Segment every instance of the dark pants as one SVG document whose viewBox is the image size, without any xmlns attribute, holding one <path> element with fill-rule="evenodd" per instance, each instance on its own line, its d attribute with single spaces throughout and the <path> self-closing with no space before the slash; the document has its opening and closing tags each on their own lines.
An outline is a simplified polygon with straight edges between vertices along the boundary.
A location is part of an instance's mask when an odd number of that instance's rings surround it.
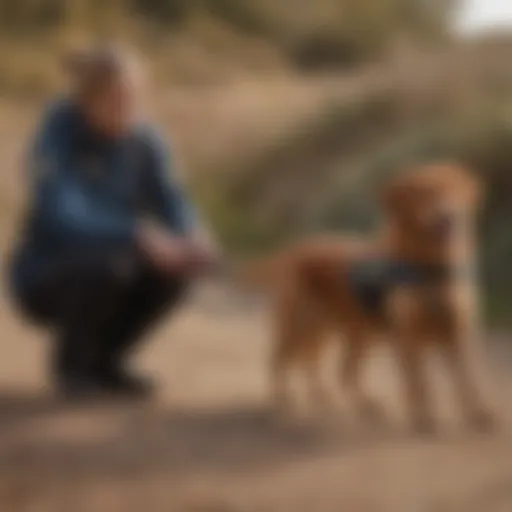
<svg viewBox="0 0 512 512">
<path fill-rule="evenodd" d="M 56 264 L 23 300 L 23 305 L 34 321 L 48 325 L 55 333 L 55 350 L 53 360 L 54 370 L 57 376 L 62 377 L 77 375 L 93 375 L 114 370 L 119 367 L 139 341 L 143 339 L 150 327 L 167 311 L 177 304 L 184 294 L 186 286 L 184 280 L 159 274 L 139 257 L 122 254 L 112 251 L 100 251 L 93 253 L 70 255 Z"/>
</svg>

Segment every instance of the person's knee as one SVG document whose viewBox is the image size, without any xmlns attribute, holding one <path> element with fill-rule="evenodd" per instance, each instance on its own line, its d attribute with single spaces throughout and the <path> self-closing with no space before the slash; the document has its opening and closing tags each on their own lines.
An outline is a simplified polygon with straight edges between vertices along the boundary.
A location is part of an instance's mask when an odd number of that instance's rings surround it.
<svg viewBox="0 0 512 512">
<path fill-rule="evenodd" d="M 185 276 L 177 274 L 166 274 L 158 271 L 152 267 L 145 265 L 142 268 L 137 280 L 137 286 L 139 295 L 146 295 L 148 299 L 152 302 L 167 304 L 168 303 L 172 304 L 185 298 L 190 288 L 191 281 Z"/>
<path fill-rule="evenodd" d="M 88 287 L 103 290 L 110 290 L 114 293 L 118 293 L 125 289 L 129 288 L 136 279 L 139 271 L 137 261 L 129 255 L 119 254 L 106 254 L 103 258 L 94 259 L 84 264 L 81 270 L 76 272 L 78 279 L 84 283 L 86 288 Z"/>
<path fill-rule="evenodd" d="M 67 295 L 71 302 L 89 304 L 90 309 L 101 311 L 114 308 L 116 303 L 130 288 L 136 277 L 136 266 L 130 261 L 122 256 L 107 254 L 102 257 L 93 258 L 76 267 L 72 275 L 63 284 L 67 289 L 63 295 Z"/>
</svg>

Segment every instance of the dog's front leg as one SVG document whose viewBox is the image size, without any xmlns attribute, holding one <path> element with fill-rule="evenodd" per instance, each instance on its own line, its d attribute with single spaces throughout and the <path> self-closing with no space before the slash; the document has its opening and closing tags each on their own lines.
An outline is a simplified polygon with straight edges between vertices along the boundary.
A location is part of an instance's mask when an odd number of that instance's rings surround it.
<svg viewBox="0 0 512 512">
<path fill-rule="evenodd" d="M 420 433 L 428 433 L 434 430 L 435 426 L 431 410 L 430 400 L 425 372 L 426 368 L 422 361 L 424 348 L 414 339 L 414 332 L 400 333 L 395 342 L 397 346 L 398 357 L 403 373 L 407 404 L 413 428 Z"/>
<path fill-rule="evenodd" d="M 480 429 L 486 429 L 492 426 L 493 422 L 493 417 L 488 408 L 484 406 L 476 385 L 475 380 L 469 359 L 468 348 L 463 346 L 464 342 L 457 338 L 449 338 L 443 347 L 446 361 L 450 369 L 458 397 L 462 408 L 469 422 L 476 427 Z"/>
<path fill-rule="evenodd" d="M 406 402 L 413 428 L 417 431 L 423 433 L 428 433 L 434 430 L 434 420 L 431 413 L 430 402 L 424 363 L 425 351 L 421 319 L 421 307 L 413 293 L 404 290 L 394 293 L 391 298 L 389 315 L 391 325 L 390 336 L 403 377 Z"/>
<path fill-rule="evenodd" d="M 365 392 L 362 381 L 362 367 L 368 355 L 368 349 L 371 342 L 373 333 L 357 327 L 345 329 L 345 337 L 346 349 L 340 362 L 340 377 L 342 385 L 348 393 L 349 398 L 352 405 L 359 415 L 366 420 L 377 422 L 384 420 L 384 412 L 378 403 Z"/>
<path fill-rule="evenodd" d="M 477 384 L 477 373 L 482 370 L 486 359 L 481 346 L 481 340 L 477 307 L 469 290 L 463 290 L 458 293 L 451 294 L 448 303 L 451 307 L 447 329 L 442 344 L 442 348 L 447 365 L 451 373 L 460 404 L 469 422 L 477 428 L 484 429 L 491 427 L 494 422 L 493 415 L 485 404 Z"/>
</svg>

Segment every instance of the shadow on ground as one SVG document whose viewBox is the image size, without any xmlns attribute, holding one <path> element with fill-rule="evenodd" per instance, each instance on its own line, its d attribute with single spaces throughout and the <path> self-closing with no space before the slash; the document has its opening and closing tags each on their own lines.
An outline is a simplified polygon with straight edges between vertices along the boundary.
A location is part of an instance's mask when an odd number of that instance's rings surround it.
<svg viewBox="0 0 512 512">
<path fill-rule="evenodd" d="M 369 450 L 378 446 L 401 447 L 409 441 L 418 441 L 407 435 L 399 425 L 388 423 L 377 425 L 348 424 L 341 420 L 321 422 L 309 421 L 285 424 L 277 420 L 272 411 L 262 405 L 246 404 L 200 408 L 153 404 L 145 405 L 104 403 L 78 407 L 60 402 L 43 393 L 35 394 L 13 390 L 0 392 L 0 481 L 21 476 L 26 480 L 53 483 L 84 481 L 99 481 L 163 475 L 179 478 L 207 473 L 216 475 L 278 469 L 291 462 L 312 459 L 319 456 L 345 455 L 358 450 Z M 456 444 L 462 441 L 461 430 L 453 433 Z M 443 440 L 451 441 L 452 434 L 443 434 Z M 432 443 L 439 443 L 440 437 L 436 436 Z"/>
<path fill-rule="evenodd" d="M 185 476 L 202 472 L 228 472 L 272 468 L 299 459 L 337 452 L 363 444 L 388 441 L 399 435 L 403 441 L 403 433 L 372 429 L 345 436 L 342 428 L 334 430 L 313 422 L 287 424 L 277 421 L 270 410 L 256 405 L 213 409 L 161 409 L 145 406 L 103 404 L 90 406 L 87 410 L 69 406 L 46 397 L 27 394 L 5 393 L 0 395 L 0 477 L 14 473 L 42 478 L 46 481 L 147 476 L 153 472 Z M 75 418 L 74 429 L 81 418 L 84 422 L 84 429 L 90 429 L 90 425 L 109 427 L 104 429 L 92 428 L 91 434 L 72 439 L 58 434 L 59 425 L 65 431 L 68 418 Z"/>
</svg>

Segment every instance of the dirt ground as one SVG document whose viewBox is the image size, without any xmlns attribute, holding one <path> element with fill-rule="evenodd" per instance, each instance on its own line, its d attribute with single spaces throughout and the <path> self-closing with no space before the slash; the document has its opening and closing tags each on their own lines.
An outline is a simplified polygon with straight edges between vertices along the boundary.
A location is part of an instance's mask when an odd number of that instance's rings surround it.
<svg viewBox="0 0 512 512">
<path fill-rule="evenodd" d="M 5 512 L 161 512 L 509 512 L 512 508 L 512 439 L 507 425 L 494 434 L 474 434 L 460 423 L 447 386 L 441 375 L 435 391 L 441 429 L 434 438 L 419 438 L 406 431 L 394 369 L 383 352 L 377 350 L 367 375 L 368 384 L 389 410 L 389 421 L 380 426 L 360 424 L 347 409 L 340 394 L 340 410 L 321 419 L 308 418 L 291 424 L 277 423 L 268 405 L 265 364 L 268 347 L 268 331 L 264 308 L 239 303 L 237 298 L 210 292 L 186 307 L 156 333 L 153 340 L 140 355 L 140 366 L 158 377 L 161 387 L 157 401 L 146 405 L 96 404 L 84 409 L 58 403 L 44 385 L 46 380 L 44 364 L 48 345 L 37 332 L 21 324 L 4 300 L 0 309 L 2 340 L 0 347 L 0 511 Z M 500 345 L 493 346 L 494 366 L 499 394 L 495 400 L 503 407 L 512 388 L 508 352 Z M 326 375 L 334 358 L 334 350 L 326 360 Z"/>
<path fill-rule="evenodd" d="M 160 393 L 155 403 L 144 405 L 98 404 L 82 409 L 57 402 L 46 387 L 45 360 L 49 345 L 42 334 L 22 324 L 4 299 L 0 299 L 0 512 L 510 512 L 512 508 L 512 431 L 508 425 L 512 409 L 512 352 L 497 343 L 490 343 L 497 393 L 492 396 L 504 412 L 505 426 L 494 434 L 474 434 L 459 422 L 449 388 L 439 371 L 435 393 L 441 428 L 435 438 L 419 438 L 407 432 L 395 370 L 383 351 L 377 351 L 368 370 L 367 383 L 389 410 L 389 422 L 380 426 L 362 424 L 350 415 L 340 394 L 340 412 L 291 424 L 277 423 L 269 407 L 266 368 L 269 337 L 264 306 L 245 303 L 236 295 L 213 290 L 201 294 L 155 334 L 138 359 L 140 366 L 160 380 Z M 2 106 L 0 129 L 0 153 L 3 165 L 0 189 L 0 230 L 3 249 L 13 225 L 12 213 L 19 201 L 18 157 L 27 127 L 19 107 Z M 334 351 L 326 356 L 326 375 L 333 375 Z M 336 389 L 333 378 L 326 383 Z"/>
</svg>

